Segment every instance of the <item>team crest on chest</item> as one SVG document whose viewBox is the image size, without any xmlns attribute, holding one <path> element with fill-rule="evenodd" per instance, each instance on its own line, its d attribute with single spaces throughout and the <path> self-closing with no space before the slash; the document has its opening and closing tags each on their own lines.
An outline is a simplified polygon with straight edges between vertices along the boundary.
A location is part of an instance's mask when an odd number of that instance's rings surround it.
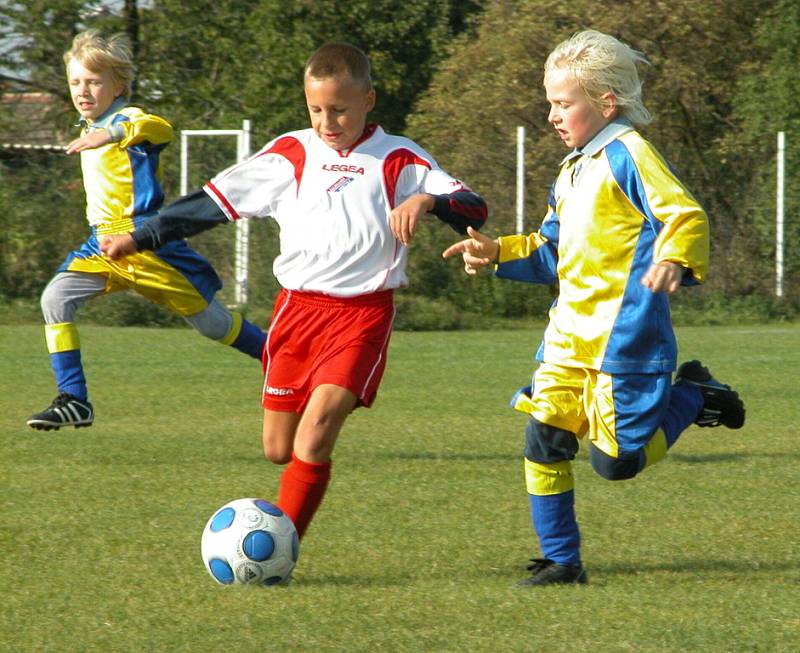
<svg viewBox="0 0 800 653">
<path fill-rule="evenodd" d="M 328 187 L 327 192 L 332 193 L 340 192 L 342 189 L 352 182 L 356 178 L 346 175 L 339 178 L 335 183 Z"/>
</svg>

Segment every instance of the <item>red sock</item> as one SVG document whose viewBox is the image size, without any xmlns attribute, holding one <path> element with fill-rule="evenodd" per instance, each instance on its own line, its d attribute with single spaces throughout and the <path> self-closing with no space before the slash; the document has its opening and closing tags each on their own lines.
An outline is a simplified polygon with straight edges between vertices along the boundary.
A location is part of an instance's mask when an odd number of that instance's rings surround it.
<svg viewBox="0 0 800 653">
<path fill-rule="evenodd" d="M 292 459 L 286 467 L 281 475 L 277 505 L 293 520 L 299 536 L 301 539 L 322 500 L 330 478 L 332 461 L 321 463 L 313 463 L 302 461 L 292 453 Z"/>
</svg>

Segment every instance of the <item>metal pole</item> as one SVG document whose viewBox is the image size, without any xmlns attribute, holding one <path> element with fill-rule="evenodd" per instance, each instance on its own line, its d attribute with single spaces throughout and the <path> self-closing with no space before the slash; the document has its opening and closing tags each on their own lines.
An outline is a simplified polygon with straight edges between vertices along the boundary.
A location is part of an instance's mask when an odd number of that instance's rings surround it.
<svg viewBox="0 0 800 653">
<path fill-rule="evenodd" d="M 180 176 L 180 196 L 185 196 L 188 191 L 188 135 L 182 130 L 181 135 Z"/>
<path fill-rule="evenodd" d="M 517 186 L 516 191 L 516 234 L 522 234 L 524 227 L 524 150 L 525 130 L 525 126 L 517 126 L 517 175 L 516 182 Z"/>
<path fill-rule="evenodd" d="M 776 207 L 776 297 L 783 297 L 783 292 L 784 262 L 783 258 L 784 224 L 784 169 L 785 147 L 785 131 L 779 131 L 777 135 L 777 172 Z"/>
<path fill-rule="evenodd" d="M 235 261 L 235 275 L 236 279 L 235 294 L 235 302 L 239 305 L 246 304 L 248 300 L 249 236 L 249 220 L 241 219 L 236 222 Z M 250 154 L 250 133 L 251 129 L 249 120 L 243 120 L 242 128 L 237 138 L 238 154 L 238 162 L 244 161 Z"/>
</svg>

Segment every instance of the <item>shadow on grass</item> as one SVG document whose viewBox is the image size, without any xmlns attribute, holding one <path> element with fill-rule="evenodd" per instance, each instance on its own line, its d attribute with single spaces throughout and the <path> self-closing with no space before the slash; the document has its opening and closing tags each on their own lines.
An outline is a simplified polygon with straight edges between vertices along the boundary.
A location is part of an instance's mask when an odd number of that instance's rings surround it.
<svg viewBox="0 0 800 653">
<path fill-rule="evenodd" d="M 754 574 L 781 574 L 786 581 L 798 582 L 784 572 L 798 572 L 797 565 L 790 562 L 765 562 L 756 564 L 745 561 L 696 559 L 657 563 L 629 563 L 591 564 L 587 565 L 591 585 L 603 585 L 614 577 L 652 574 L 668 572 L 711 579 L 708 574 L 713 573 L 731 578 Z M 406 587 L 421 580 L 452 580 L 452 570 L 422 574 L 400 573 L 396 571 L 390 575 L 383 573 L 372 575 L 346 574 L 329 574 L 295 578 L 293 585 L 300 587 L 336 587 L 381 588 Z M 512 567 L 492 568 L 477 566 L 458 575 L 476 579 L 503 578 L 509 581 L 509 587 L 513 587 L 517 581 L 527 577 L 528 573 L 520 564 Z"/>
<path fill-rule="evenodd" d="M 755 453 L 751 452 L 741 453 L 723 453 L 695 455 L 672 453 L 668 456 L 670 460 L 690 464 L 698 464 L 737 461 L 744 459 L 762 458 L 767 459 L 800 459 L 800 452 L 769 452 Z"/>
<path fill-rule="evenodd" d="M 715 577 L 708 574 L 717 574 L 716 578 L 740 578 L 746 575 L 759 574 L 770 574 L 775 575 L 787 582 L 797 583 L 798 564 L 788 561 L 781 562 L 769 561 L 755 563 L 750 561 L 740 560 L 687 559 L 652 563 L 637 563 L 629 562 L 592 564 L 590 560 L 586 565 L 591 585 L 602 585 L 616 577 L 637 576 L 667 572 L 711 580 Z M 528 575 L 522 564 L 491 569 L 474 569 L 465 575 L 476 577 L 502 577 L 521 579 Z"/>
<path fill-rule="evenodd" d="M 742 560 L 716 560 L 703 558 L 697 559 L 676 560 L 656 563 L 616 563 L 592 565 L 592 569 L 599 574 L 619 575 L 638 574 L 649 572 L 701 573 L 710 572 L 728 572 L 734 574 L 769 573 L 779 572 L 798 571 L 797 564 L 790 561 L 777 562 L 773 561 L 754 562 Z"/>
<path fill-rule="evenodd" d="M 430 452 L 395 451 L 375 453 L 375 457 L 405 460 L 433 460 L 437 461 L 442 460 L 465 461 L 502 461 L 517 460 L 521 458 L 521 453 L 480 453 L 458 452 Z"/>
</svg>

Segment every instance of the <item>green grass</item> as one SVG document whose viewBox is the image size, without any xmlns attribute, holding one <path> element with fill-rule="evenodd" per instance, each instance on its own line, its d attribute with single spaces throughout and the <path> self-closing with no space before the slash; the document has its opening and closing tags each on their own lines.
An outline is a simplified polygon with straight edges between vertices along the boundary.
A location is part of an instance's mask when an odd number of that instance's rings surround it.
<svg viewBox="0 0 800 653">
<path fill-rule="evenodd" d="M 594 475 L 582 450 L 576 463 L 577 505 L 590 581 L 587 587 L 513 588 L 534 548 L 520 460 L 525 417 L 506 408 L 507 398 L 528 379 L 541 325 L 525 331 L 422 333 L 396 333 L 377 406 L 352 415 L 336 449 L 332 486 L 304 541 L 294 583 L 288 588 L 225 588 L 212 583 L 199 558 L 199 535 L 212 510 L 230 499 L 247 496 L 275 497 L 280 468 L 265 462 L 260 451 L 260 371 L 257 364 L 184 330 L 82 327 L 84 359 L 98 418 L 91 429 L 33 432 L 23 424 L 28 414 L 44 407 L 54 395 L 41 326 L 0 326 L 0 424 L 2 431 L 0 650 L 12 652 L 373 652 L 798 651 L 800 647 L 797 469 L 800 458 L 796 380 L 800 362 L 800 325 L 694 328 L 680 329 L 681 358 L 701 357 L 719 378 L 736 386 L 748 404 L 747 424 L 742 431 L 690 429 L 662 463 L 633 481 L 612 484 Z"/>
</svg>

